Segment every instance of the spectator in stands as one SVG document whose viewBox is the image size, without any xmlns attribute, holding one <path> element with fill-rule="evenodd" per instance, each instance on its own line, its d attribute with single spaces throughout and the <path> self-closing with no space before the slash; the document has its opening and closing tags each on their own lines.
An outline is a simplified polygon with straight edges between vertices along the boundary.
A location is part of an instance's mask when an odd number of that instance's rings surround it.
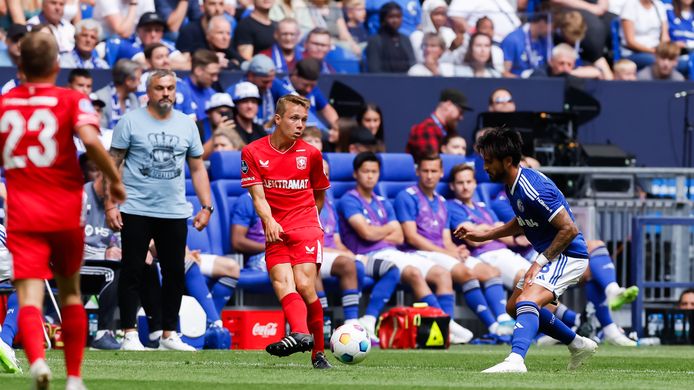
<svg viewBox="0 0 694 390">
<path fill-rule="evenodd" d="M 679 299 L 677 308 L 683 310 L 694 310 L 694 289 L 690 288 L 682 292 Z"/>
<path fill-rule="evenodd" d="M 440 152 L 443 154 L 465 156 L 466 154 L 467 144 L 465 138 L 457 133 L 449 133 L 443 139 Z"/>
<path fill-rule="evenodd" d="M 133 60 L 123 59 L 118 61 L 112 69 L 112 82 L 95 92 L 98 97 L 106 103 L 100 123 L 101 127 L 112 129 L 124 114 L 140 107 L 136 93 L 143 70 L 141 65 Z"/>
<path fill-rule="evenodd" d="M 216 130 L 212 137 L 213 144 L 213 148 L 214 152 L 225 151 L 239 151 L 246 145 L 241 139 L 237 132 L 232 131 Z"/>
<path fill-rule="evenodd" d="M 41 24 L 46 24 L 49 28 L 51 33 L 56 40 L 61 55 L 72 51 L 75 44 L 75 28 L 69 21 L 63 19 L 64 12 L 65 0 L 42 0 L 41 7 L 41 13 L 28 20 L 26 24 L 31 26 Z"/>
<path fill-rule="evenodd" d="M 275 0 L 254 0 L 254 8 L 250 16 L 241 20 L 237 25 L 234 38 L 234 46 L 243 59 L 249 60 L 255 55 L 271 47 L 274 42 L 274 31 L 277 24 L 269 18 L 269 10 L 273 5 Z"/>
<path fill-rule="evenodd" d="M 399 5 L 402 12 L 402 23 L 399 25 L 398 32 L 409 37 L 417 28 L 422 22 L 422 9 L 420 1 L 416 0 L 395 0 L 394 2 Z M 370 36 L 378 33 L 383 24 L 381 16 L 381 11 L 384 5 L 394 0 L 366 0 L 367 22 L 367 26 Z"/>
<path fill-rule="evenodd" d="M 255 123 L 254 120 L 257 116 L 258 108 L 261 100 L 259 91 L 257 85 L 247 81 L 235 85 L 232 97 L 234 104 L 234 117 L 235 127 L 242 140 L 247 144 L 264 137 L 268 134 L 262 125 Z"/>
<path fill-rule="evenodd" d="M 415 59 L 414 52 L 408 37 L 399 31 L 403 18 L 403 12 L 401 6 L 394 2 L 388 2 L 382 6 L 379 13 L 380 27 L 378 34 L 369 38 L 366 50 L 367 71 L 373 73 L 406 73 L 415 63 Z"/>
<path fill-rule="evenodd" d="M 289 77 L 274 84 L 272 88 L 273 98 L 276 100 L 287 94 L 296 93 L 306 98 L 312 103 L 309 112 L 309 123 L 313 123 L 320 128 L 325 129 L 335 125 L 339 115 L 317 87 L 317 83 L 320 76 L 321 66 L 317 60 L 311 58 L 307 58 L 298 62 L 294 71 Z M 325 121 L 323 124 L 318 117 L 319 113 Z"/>
<path fill-rule="evenodd" d="M 321 66 L 321 74 L 330 74 L 335 73 L 335 70 L 325 59 L 327 55 L 331 50 L 332 46 L 331 35 L 327 29 L 320 27 L 316 27 L 307 34 L 304 44 L 304 51 L 302 57 L 305 58 L 313 58 L 320 62 Z"/>
<path fill-rule="evenodd" d="M 549 53 L 549 32 L 548 15 L 544 14 L 538 14 L 530 17 L 527 23 L 507 35 L 501 43 L 504 59 L 504 77 L 511 77 L 521 76 L 524 71 L 533 70 L 546 65 L 547 60 Z"/>
<path fill-rule="evenodd" d="M 91 92 L 91 79 L 89 79 L 88 88 L 84 87 L 76 89 L 81 92 L 85 92 L 90 98 L 93 107 L 100 121 L 103 114 L 103 110 L 106 104 L 105 102 L 100 99 L 97 95 Z M 100 133 L 98 137 L 105 149 L 109 150 L 112 140 L 113 129 L 111 129 L 100 127 Z M 73 140 L 78 153 L 85 153 L 86 149 L 81 139 L 77 136 L 73 134 Z M 94 177 L 90 177 L 87 181 L 93 181 Z M 68 88 L 73 87 L 69 83 Z M 83 69 L 77 69 L 80 70 L 86 71 Z"/>
<path fill-rule="evenodd" d="M 207 49 L 214 51 L 219 58 L 219 62 L 222 69 L 229 70 L 236 70 L 240 69 L 240 64 L 244 60 L 231 46 L 231 25 L 225 16 L 213 16 L 209 21 L 206 33 L 206 39 Z"/>
<path fill-rule="evenodd" d="M 453 0 L 450 4 L 448 12 L 448 16 L 464 26 L 474 26 L 479 18 L 486 16 L 492 20 L 495 27 L 494 41 L 501 42 L 510 33 L 521 25 L 520 21 L 516 14 L 516 11 L 507 0 Z"/>
<path fill-rule="evenodd" d="M 426 119 L 418 124 L 412 126 L 406 147 L 406 151 L 414 156 L 415 162 L 422 156 L 428 154 L 435 153 L 439 150 L 444 137 L 449 133 L 455 133 L 458 123 L 463 120 L 464 111 L 473 111 L 467 104 L 467 99 L 463 93 L 455 89 L 449 88 L 443 90 L 440 95 L 439 101 L 433 113 Z"/>
<path fill-rule="evenodd" d="M 655 61 L 655 52 L 656 48 L 660 43 L 669 41 L 670 39 L 668 31 L 669 27 L 666 14 L 665 9 L 661 2 L 657 2 L 649 0 L 636 0 L 625 3 L 620 15 L 621 19 L 621 32 L 622 56 L 634 61 L 640 69 L 650 65 Z"/>
<path fill-rule="evenodd" d="M 60 68 L 109 69 L 108 63 L 101 59 L 95 49 L 101 39 L 102 31 L 101 25 L 93 19 L 85 19 L 78 22 L 75 27 L 75 46 L 73 50 L 69 52 L 61 54 L 60 59 Z"/>
<path fill-rule="evenodd" d="M 637 65 L 633 61 L 626 59 L 621 59 L 614 64 L 614 80 L 634 81 L 637 80 Z"/>
<path fill-rule="evenodd" d="M 599 79 L 603 77 L 603 73 L 597 68 L 593 66 L 582 66 L 576 67 L 577 54 L 574 48 L 565 43 L 561 43 L 553 48 L 551 59 L 546 67 L 536 69 L 529 77 L 564 77 L 571 76 L 579 78 Z"/>
<path fill-rule="evenodd" d="M 167 28 L 172 33 L 177 34 L 187 18 L 189 23 L 196 21 L 203 17 L 200 5 L 198 1 L 182 0 L 154 0 L 156 11 L 162 19 L 166 21 Z"/>
<path fill-rule="evenodd" d="M 487 17 L 483 17 L 478 19 L 476 23 L 476 32 L 483 33 L 491 37 L 492 37 L 492 41 L 491 52 L 493 65 L 495 69 L 503 74 L 504 70 L 504 53 L 500 45 L 500 42 L 495 41 L 493 38 L 495 36 L 494 32 L 494 28 L 493 21 Z M 465 56 L 462 55 L 460 56 L 456 53 L 454 53 L 454 59 L 461 59 Z"/>
<path fill-rule="evenodd" d="M 286 74 L 290 74 L 294 69 L 296 63 L 301 56 L 297 49 L 297 45 L 300 37 L 300 33 L 297 21 L 292 18 L 287 18 L 279 21 L 274 33 L 275 43 L 269 48 L 260 53 L 272 59 L 275 67 L 275 71 Z"/>
<path fill-rule="evenodd" d="M 349 132 L 348 137 L 348 147 L 347 151 L 352 154 L 356 154 L 364 152 L 376 152 L 377 141 L 371 132 L 367 129 L 361 126 L 357 125 L 353 130 Z"/>
<path fill-rule="evenodd" d="M 350 153 L 350 148 L 351 134 L 357 131 L 359 125 L 355 119 L 351 118 L 339 118 L 336 123 L 336 126 L 333 127 L 337 136 L 334 140 L 329 132 L 329 142 L 334 143 L 335 147 L 335 152 L 344 153 Z"/>
<path fill-rule="evenodd" d="M 453 63 L 440 61 L 446 50 L 446 45 L 444 39 L 441 35 L 431 32 L 427 32 L 422 39 L 421 49 L 423 56 L 423 61 L 414 65 L 408 70 L 408 75 L 413 76 L 439 76 L 450 77 L 455 74 L 455 69 Z"/>
<path fill-rule="evenodd" d="M 344 15 L 341 7 L 330 0 L 308 0 L 307 7 L 297 10 L 297 19 L 300 24 L 300 28 L 303 33 L 314 30 L 317 28 L 325 29 L 329 35 L 331 39 L 347 48 L 351 49 L 356 55 L 360 55 L 361 51 L 352 38 L 347 27 Z"/>
<path fill-rule="evenodd" d="M 672 7 L 667 9 L 667 13 L 670 39 L 682 49 L 688 52 L 694 48 L 694 16 L 693 12 L 692 1 L 688 0 L 672 0 Z"/>
<path fill-rule="evenodd" d="M 67 88 L 71 89 L 76 90 L 86 95 L 90 95 L 92 91 L 93 82 L 93 78 L 89 70 L 81 68 L 76 68 L 71 70 L 68 76 Z"/>
<path fill-rule="evenodd" d="M 224 0 L 202 0 L 202 15 L 199 19 L 191 20 L 186 24 L 181 27 L 176 42 L 176 48 L 183 53 L 190 53 L 191 55 L 199 49 L 206 48 L 206 36 L 205 32 L 209 22 L 212 17 L 224 14 Z"/>
<path fill-rule="evenodd" d="M 463 60 L 463 64 L 455 68 L 455 75 L 461 77 L 497 78 L 501 77 L 501 73 L 494 68 L 491 54 L 492 42 L 492 38 L 486 34 L 478 32 L 472 35 L 468 49 Z"/>
<path fill-rule="evenodd" d="M 140 0 L 136 1 L 128 0 L 94 0 L 93 18 L 99 22 L 101 22 L 105 29 L 105 33 L 108 38 L 119 36 L 124 39 L 129 39 L 135 30 L 136 22 L 147 12 L 155 12 L 154 0 Z"/>
<path fill-rule="evenodd" d="M 206 118 L 206 114 L 205 110 L 207 102 L 215 92 L 211 85 L 217 83 L 219 77 L 220 69 L 219 59 L 215 52 L 205 49 L 199 49 L 193 54 L 192 61 L 192 69 L 189 76 L 183 80 L 188 86 L 192 94 L 192 99 L 196 113 L 196 118 L 199 120 Z"/>
<path fill-rule="evenodd" d="M 301 138 L 307 143 L 322 152 L 324 152 L 323 145 L 322 136 L 322 132 L 317 127 L 311 126 L 307 126 L 304 131 Z M 327 167 L 327 163 L 324 162 L 325 167 Z"/>
<path fill-rule="evenodd" d="M 488 112 L 516 112 L 516 106 L 511 93 L 508 89 L 502 88 L 498 88 L 491 93 L 489 97 L 488 108 Z"/>
<path fill-rule="evenodd" d="M 5 45 L 8 48 L 0 53 L 0 66 L 7 67 L 16 67 L 20 56 L 20 45 L 19 43 L 21 39 L 28 31 L 26 25 L 17 24 L 13 24 L 8 27 L 5 37 Z"/>
<path fill-rule="evenodd" d="M 366 19 L 366 11 L 365 0 L 343 0 L 344 13 L 346 17 L 346 26 L 354 42 L 360 45 L 361 49 L 365 48 L 368 37 L 368 32 L 365 25 Z"/>
<path fill-rule="evenodd" d="M 41 2 L 35 1 L 31 1 L 29 2 L 21 0 L 6 0 L 7 8 L 7 12 L 10 20 L 14 23 L 25 25 L 27 20 L 37 15 L 41 12 Z"/>
<path fill-rule="evenodd" d="M 206 159 L 215 149 L 213 135 L 220 132 L 224 134 L 235 134 L 229 137 L 232 142 L 238 141 L 242 141 L 240 135 L 237 133 L 233 110 L 234 104 L 230 95 L 226 93 L 214 93 L 207 102 L 206 107 L 207 117 L 196 122 L 204 149 L 203 158 Z"/>
<path fill-rule="evenodd" d="M 246 71 L 246 76 L 239 82 L 248 81 L 254 84 L 258 87 L 261 97 L 261 102 L 255 122 L 261 125 L 270 123 L 274 114 L 275 103 L 275 99 L 273 95 L 272 88 L 274 84 L 276 72 L 274 63 L 267 55 L 259 54 L 253 57 L 251 61 L 243 62 L 242 69 Z M 226 92 L 232 96 L 235 84 L 227 88 Z"/>
<path fill-rule="evenodd" d="M 384 137 L 384 125 L 382 112 L 379 106 L 374 103 L 368 103 L 358 112 L 356 117 L 358 124 L 369 130 L 375 137 L 378 143 L 377 150 L 381 152 L 385 152 Z"/>
<path fill-rule="evenodd" d="M 553 44 L 565 43 L 578 48 L 577 53 L 582 65 L 591 65 L 601 70 L 605 79 L 611 80 L 613 77 L 611 69 L 603 51 L 605 45 L 595 45 L 596 41 L 591 40 L 593 31 L 588 30 L 588 25 L 584 19 L 584 14 L 574 10 L 575 11 L 565 11 L 558 14 L 555 23 L 556 27 L 553 39 Z"/>
<path fill-rule="evenodd" d="M 655 52 L 655 62 L 651 65 L 640 70 L 637 74 L 637 80 L 659 80 L 682 81 L 686 80 L 680 72 L 676 70 L 680 49 L 676 44 L 669 42 L 663 42 L 656 47 Z"/>
<path fill-rule="evenodd" d="M 423 52 L 426 44 L 424 38 L 427 33 L 432 33 L 441 37 L 443 42 L 444 50 L 443 54 L 447 52 L 456 38 L 456 34 L 453 29 L 447 26 L 448 20 L 447 11 L 448 13 L 448 4 L 443 0 L 428 0 L 423 3 L 422 18 L 422 23 L 417 30 L 410 35 L 410 39 L 415 55 L 416 60 L 420 63 L 424 63 L 426 57 Z"/>
<path fill-rule="evenodd" d="M 296 20 L 298 16 L 296 11 L 299 10 L 304 9 L 308 6 L 304 0 L 277 0 L 270 10 L 269 16 L 272 21 L 278 22 L 286 18 L 292 18 Z"/>
<path fill-rule="evenodd" d="M 147 72 L 143 72 L 138 90 L 136 94 L 142 106 L 146 106 L 147 101 L 146 88 L 146 84 L 151 71 L 160 69 L 167 70 L 172 70 L 169 47 L 161 43 L 155 43 L 146 47 L 144 51 L 145 65 Z M 193 97 L 188 85 L 183 82 L 183 80 L 177 77 L 176 80 L 176 100 L 173 107 L 194 119 L 196 118 L 195 108 L 193 106 Z"/>
</svg>

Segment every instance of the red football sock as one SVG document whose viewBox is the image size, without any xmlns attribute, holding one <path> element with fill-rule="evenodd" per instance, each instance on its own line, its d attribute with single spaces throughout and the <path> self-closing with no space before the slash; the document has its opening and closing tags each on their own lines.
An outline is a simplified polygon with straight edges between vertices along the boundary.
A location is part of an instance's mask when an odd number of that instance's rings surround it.
<svg viewBox="0 0 694 390">
<path fill-rule="evenodd" d="M 61 311 L 62 319 L 62 332 L 64 343 L 64 353 L 67 375 L 70 376 L 80 377 L 81 366 L 86 343 L 87 331 L 87 324 L 86 311 L 82 305 L 77 304 L 73 305 L 64 306 Z"/>
<path fill-rule="evenodd" d="M 291 332 L 295 332 L 307 334 L 309 333 L 306 320 L 307 316 L 307 310 L 306 305 L 301 297 L 297 292 L 292 292 L 294 293 L 287 294 L 281 301 L 282 308 L 285 316 L 290 326 Z"/>
<path fill-rule="evenodd" d="M 323 309 L 319 299 L 308 305 L 308 327 L 314 338 L 314 346 L 312 352 L 312 358 L 315 358 L 316 353 L 324 351 L 324 326 Z"/>
<path fill-rule="evenodd" d="M 30 365 L 39 359 L 45 359 L 44 343 L 43 324 L 41 310 L 34 306 L 24 306 L 19 309 L 18 319 L 19 337 Z"/>
</svg>

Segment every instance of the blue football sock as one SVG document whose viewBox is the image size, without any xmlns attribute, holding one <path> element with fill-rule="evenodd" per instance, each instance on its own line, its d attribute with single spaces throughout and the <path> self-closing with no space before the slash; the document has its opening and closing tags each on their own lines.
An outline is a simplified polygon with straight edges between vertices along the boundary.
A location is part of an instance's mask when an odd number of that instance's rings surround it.
<svg viewBox="0 0 694 390">
<path fill-rule="evenodd" d="M 205 280 L 197 264 L 192 264 L 185 275 L 186 288 L 190 296 L 196 299 L 206 313 L 208 323 L 214 322 L 220 319 L 219 314 L 215 307 L 211 294 L 206 285 Z"/>
<path fill-rule="evenodd" d="M 359 290 L 355 289 L 343 290 L 342 303 L 344 315 L 345 320 L 358 319 L 359 299 Z"/>
<path fill-rule="evenodd" d="M 570 309 L 566 306 L 560 302 L 554 315 L 558 318 L 568 326 L 571 327 L 580 325 L 580 314 L 577 313 Z"/>
<path fill-rule="evenodd" d="M 528 301 L 516 302 L 516 324 L 514 330 L 512 341 L 512 352 L 517 354 L 525 358 L 527 352 L 534 338 L 538 332 L 539 326 L 539 308 L 534 302 Z"/>
<path fill-rule="evenodd" d="M 485 297 L 490 309 L 496 318 L 503 314 L 506 314 L 506 307 L 507 299 L 502 280 L 500 277 L 495 277 L 488 280 L 483 283 Z"/>
<path fill-rule="evenodd" d="M 211 290 L 212 298 L 214 302 L 215 308 L 220 315 L 222 310 L 227 303 L 233 295 L 238 282 L 237 278 L 230 277 L 228 276 L 220 277 Z"/>
<path fill-rule="evenodd" d="M 0 333 L 0 338 L 6 344 L 11 347 L 13 345 L 13 341 L 17 332 L 18 327 L 17 322 L 19 311 L 18 297 L 16 293 L 12 293 L 8 299 L 7 304 L 7 309 L 5 318 Z"/>
<path fill-rule="evenodd" d="M 557 340 L 566 345 L 570 344 L 576 336 L 576 333 L 571 330 L 566 324 L 556 318 L 552 312 L 545 308 L 541 308 L 539 316 L 539 331 Z"/>
<path fill-rule="evenodd" d="M 430 294 L 421 298 L 420 301 L 423 302 L 427 303 L 428 306 L 441 309 L 441 307 L 434 294 Z"/>
<path fill-rule="evenodd" d="M 327 309 L 328 307 L 328 300 L 326 294 L 324 290 L 320 290 L 322 291 L 317 291 L 317 295 L 323 309 Z"/>
<path fill-rule="evenodd" d="M 365 315 L 369 315 L 378 318 L 385 305 L 390 299 L 398 284 L 400 277 L 399 270 L 393 266 L 377 280 L 371 292 L 370 299 L 365 311 Z"/>
<path fill-rule="evenodd" d="M 607 305 L 605 292 L 596 280 L 594 278 L 585 284 L 586 298 L 594 305 L 596 312 L 596 316 L 602 327 L 612 324 L 613 322 L 609 308 Z"/>
<path fill-rule="evenodd" d="M 591 251 L 589 259 L 589 265 L 592 276 L 591 280 L 597 282 L 603 291 L 611 283 L 616 283 L 616 270 L 608 251 L 605 246 L 601 246 Z"/>
<path fill-rule="evenodd" d="M 453 319 L 454 318 L 455 296 L 454 294 L 444 294 L 436 296 L 440 306 L 443 311 L 447 314 Z"/>
<path fill-rule="evenodd" d="M 359 261 L 355 261 L 356 270 L 357 274 L 358 290 L 360 292 L 362 291 L 364 282 L 365 274 L 365 268 L 363 262 Z"/>
<path fill-rule="evenodd" d="M 487 302 L 480 288 L 479 280 L 473 279 L 464 283 L 462 287 L 465 300 L 468 306 L 478 317 L 484 324 L 488 328 L 496 322 L 495 317 L 489 309 Z"/>
</svg>

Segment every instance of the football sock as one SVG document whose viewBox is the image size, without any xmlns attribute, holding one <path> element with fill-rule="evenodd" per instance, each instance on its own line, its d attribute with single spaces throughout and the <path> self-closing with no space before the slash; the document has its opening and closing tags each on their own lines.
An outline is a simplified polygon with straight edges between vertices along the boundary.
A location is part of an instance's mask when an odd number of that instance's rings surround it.
<svg viewBox="0 0 694 390">
<path fill-rule="evenodd" d="M 514 330 L 512 341 L 512 352 L 519 355 L 524 358 L 539 328 L 539 308 L 534 302 L 528 301 L 516 302 L 516 324 Z"/>
<path fill-rule="evenodd" d="M 362 291 L 365 275 L 365 268 L 363 262 L 359 261 L 355 261 L 355 265 L 357 273 L 357 278 L 358 286 L 357 288 L 360 293 Z"/>
<path fill-rule="evenodd" d="M 441 307 L 439 303 L 434 294 L 428 294 L 420 299 L 421 302 L 425 302 L 430 307 L 438 308 L 440 309 Z"/>
<path fill-rule="evenodd" d="M 19 311 L 18 308 L 18 298 L 16 293 L 12 293 L 8 299 L 7 304 L 7 309 L 4 321 L 2 324 L 2 329 L 0 332 L 0 338 L 6 344 L 11 347 L 18 329 L 17 324 Z"/>
<path fill-rule="evenodd" d="M 577 335 L 564 323 L 556 318 L 554 314 L 546 308 L 542 308 L 539 312 L 539 331 L 561 342 L 566 345 L 570 344 Z"/>
<path fill-rule="evenodd" d="M 608 251 L 605 246 L 601 246 L 591 251 L 589 259 L 589 265 L 592 276 L 591 280 L 597 282 L 603 291 L 612 283 L 616 283 L 616 270 Z"/>
<path fill-rule="evenodd" d="M 325 291 L 317 291 L 317 295 L 323 309 L 327 309 L 328 307 L 328 300 Z"/>
<path fill-rule="evenodd" d="M 499 277 L 495 277 L 488 280 L 483 283 L 484 289 L 484 295 L 491 311 L 494 314 L 495 318 L 506 313 L 506 293 L 503 286 L 503 280 Z"/>
<path fill-rule="evenodd" d="M 312 358 L 315 358 L 316 353 L 324 351 L 324 326 L 323 310 L 320 301 L 317 300 L 307 305 L 307 316 L 308 328 L 314 339 L 314 344 L 312 352 Z"/>
<path fill-rule="evenodd" d="M 238 278 L 228 277 L 230 276 L 225 276 L 220 278 L 214 285 L 211 290 L 212 296 L 217 313 L 219 314 L 227 303 L 233 296 L 236 287 L 238 282 Z"/>
<path fill-rule="evenodd" d="M 610 311 L 606 301 L 606 296 L 603 290 L 596 280 L 594 278 L 585 284 L 586 298 L 594 305 L 596 316 L 602 327 L 606 326 L 613 323 Z"/>
<path fill-rule="evenodd" d="M 400 278 L 400 274 L 397 267 L 392 267 L 378 279 L 373 287 L 368 304 L 365 311 L 365 314 L 378 318 L 384 307 L 391 297 L 396 288 Z"/>
<path fill-rule="evenodd" d="M 352 320 L 358 318 L 359 300 L 359 290 L 353 289 L 343 291 L 342 299 L 342 303 L 344 315 L 344 320 Z"/>
<path fill-rule="evenodd" d="M 84 308 L 81 304 L 64 306 L 61 311 L 62 319 L 62 333 L 64 344 L 64 352 L 67 375 L 74 377 L 80 377 L 80 371 L 86 342 L 87 330 L 87 323 L 86 312 Z"/>
<path fill-rule="evenodd" d="M 580 314 L 577 313 L 570 309 L 565 305 L 560 302 L 555 313 L 556 317 L 558 318 L 568 326 L 571 327 L 580 325 Z"/>
<path fill-rule="evenodd" d="M 193 263 L 185 274 L 185 283 L 187 291 L 200 305 L 203 309 L 206 315 L 208 324 L 220 320 L 219 313 L 216 309 L 212 296 L 206 284 L 205 279 L 200 271 L 199 266 Z"/>
<path fill-rule="evenodd" d="M 496 322 L 495 317 L 489 309 L 487 302 L 481 290 L 479 280 L 473 279 L 464 283 L 462 287 L 464 298 L 469 308 L 474 312 L 487 328 L 490 328 Z"/>
<path fill-rule="evenodd" d="M 309 332 L 306 320 L 307 318 L 307 307 L 300 295 L 296 292 L 293 292 L 283 297 L 281 301 L 282 309 L 286 319 L 290 326 L 290 331 L 299 333 L 308 334 Z"/>
<path fill-rule="evenodd" d="M 21 342 L 26 354 L 29 365 L 33 364 L 37 359 L 45 359 L 43 325 L 41 310 L 34 306 L 24 306 L 19 309 L 18 320 L 19 335 Z"/>
<path fill-rule="evenodd" d="M 450 316 L 450 318 L 454 318 L 455 298 L 455 294 L 442 294 L 436 296 L 436 297 L 441 308 L 444 312 Z"/>
</svg>

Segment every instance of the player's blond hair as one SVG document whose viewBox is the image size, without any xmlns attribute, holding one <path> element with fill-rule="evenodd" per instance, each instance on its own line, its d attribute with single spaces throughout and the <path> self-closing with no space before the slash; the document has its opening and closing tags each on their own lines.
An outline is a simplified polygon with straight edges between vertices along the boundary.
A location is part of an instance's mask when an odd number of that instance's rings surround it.
<svg viewBox="0 0 694 390">
<path fill-rule="evenodd" d="M 302 107 L 308 110 L 310 107 L 310 102 L 307 98 L 297 95 L 292 94 L 288 94 L 281 97 L 277 102 L 276 107 L 275 114 L 282 117 L 287 110 L 289 104 L 297 105 Z"/>
</svg>

